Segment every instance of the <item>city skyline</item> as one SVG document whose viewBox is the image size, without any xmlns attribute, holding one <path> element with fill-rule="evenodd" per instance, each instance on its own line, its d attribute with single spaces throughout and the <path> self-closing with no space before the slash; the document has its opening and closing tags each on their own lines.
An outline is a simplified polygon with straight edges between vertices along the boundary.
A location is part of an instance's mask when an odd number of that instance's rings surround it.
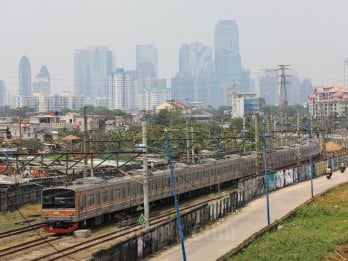
<svg viewBox="0 0 348 261">
<path fill-rule="evenodd" d="M 138 1 L 119 1 L 115 3 L 111 1 L 92 2 L 76 1 L 60 1 L 56 3 L 38 0 L 28 1 L 12 1 L 0 0 L 0 33 L 4 39 L 0 53 L 0 79 L 4 80 L 8 89 L 12 91 L 18 88 L 18 61 L 23 55 L 29 58 L 33 72 L 38 72 L 44 63 L 50 71 L 52 89 L 57 91 L 74 90 L 73 57 L 74 50 L 84 46 L 95 45 L 107 46 L 116 56 L 117 66 L 129 70 L 136 69 L 136 45 L 153 44 L 158 49 L 158 77 L 168 79 L 174 77 L 178 71 L 178 51 L 183 43 L 199 42 L 214 49 L 214 29 L 218 20 L 235 20 L 239 31 L 239 49 L 243 66 L 254 73 L 265 68 L 275 68 L 279 64 L 289 64 L 298 72 L 301 79 L 308 78 L 312 80 L 314 86 L 326 85 L 335 83 L 343 85 L 344 77 L 343 62 L 348 53 L 348 40 L 342 36 L 347 22 L 341 19 L 348 4 L 344 1 L 340 0 L 333 5 L 326 1 L 299 1 L 283 2 L 267 0 L 260 3 L 254 0 L 233 3 L 223 0 L 203 3 L 193 0 L 188 2 L 180 1 L 165 2 L 152 0 L 146 2 Z M 112 15 L 116 7 L 122 9 L 118 16 Z"/>
</svg>

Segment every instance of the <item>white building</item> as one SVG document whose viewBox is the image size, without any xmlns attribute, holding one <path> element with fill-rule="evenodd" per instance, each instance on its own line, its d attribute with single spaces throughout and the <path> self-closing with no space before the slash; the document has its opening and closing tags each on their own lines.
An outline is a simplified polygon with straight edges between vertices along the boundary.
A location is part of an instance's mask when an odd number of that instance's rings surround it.
<svg viewBox="0 0 348 261">
<path fill-rule="evenodd" d="M 109 98 L 108 96 L 109 102 L 108 107 L 110 110 L 121 109 L 119 110 L 127 109 L 131 109 L 134 104 L 134 80 L 132 72 L 127 72 L 123 69 L 117 69 L 113 74 L 109 75 L 108 80 Z"/>
<path fill-rule="evenodd" d="M 250 113 L 254 113 L 259 111 L 259 98 L 257 94 L 252 92 L 241 92 L 239 93 L 235 92 L 232 97 L 232 118 L 242 118 L 246 116 L 246 114 Z"/>
</svg>

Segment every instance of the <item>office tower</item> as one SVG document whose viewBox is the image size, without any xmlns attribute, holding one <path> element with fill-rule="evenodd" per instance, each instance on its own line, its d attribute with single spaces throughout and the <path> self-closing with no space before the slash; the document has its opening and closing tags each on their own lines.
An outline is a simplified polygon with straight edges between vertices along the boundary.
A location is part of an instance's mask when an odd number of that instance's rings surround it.
<svg viewBox="0 0 348 261">
<path fill-rule="evenodd" d="M 34 81 L 33 82 L 33 92 L 42 92 L 45 96 L 49 96 L 50 92 L 50 76 L 46 66 L 42 66 L 39 73 L 36 76 Z"/>
<path fill-rule="evenodd" d="M 214 66 L 212 56 L 212 48 L 208 46 L 205 46 L 201 43 L 197 42 L 189 45 L 183 43 L 179 51 L 179 69 L 178 76 L 183 76 L 181 77 L 189 76 L 193 77 L 213 75 L 214 70 Z"/>
<path fill-rule="evenodd" d="M 179 70 L 176 76 L 172 80 L 172 91 L 173 99 L 183 102 L 201 102 L 206 105 L 214 103 L 215 97 L 215 93 L 213 96 L 212 88 L 215 87 L 214 80 L 214 65 L 212 57 L 212 51 L 211 47 L 202 45 L 204 44 L 198 42 L 190 44 L 182 44 L 179 51 Z"/>
<path fill-rule="evenodd" d="M 7 95 L 5 83 L 3 80 L 0 80 L 0 106 L 2 106 L 6 105 L 6 101 L 7 103 L 6 99 Z"/>
<path fill-rule="evenodd" d="M 114 58 L 112 52 L 105 46 L 94 46 L 83 49 L 75 50 L 74 57 L 74 71 L 75 91 L 75 95 L 83 95 L 91 98 L 104 97 L 108 97 L 108 75 L 112 73 L 114 62 Z"/>
<path fill-rule="evenodd" d="M 157 78 L 157 50 L 155 46 L 153 45 L 137 45 L 136 48 L 136 69 L 137 79 L 139 80 L 147 78 Z"/>
<path fill-rule="evenodd" d="M 240 82 L 239 91 L 244 92 L 249 92 L 254 91 L 253 88 L 253 86 L 250 74 L 250 70 L 244 69 L 242 69 L 240 76 Z"/>
<path fill-rule="evenodd" d="M 303 98 L 304 98 L 306 99 L 302 100 L 302 103 L 306 103 L 308 99 L 308 96 L 312 93 L 314 89 L 313 88 L 312 83 L 310 79 L 303 79 L 302 83 L 301 84 L 301 91 L 303 94 Z"/>
<path fill-rule="evenodd" d="M 269 104 L 273 105 L 278 104 L 279 95 L 278 78 L 278 73 L 276 69 L 264 69 L 257 73 L 256 87 L 256 91 L 259 96 L 265 99 L 266 103 Z"/>
<path fill-rule="evenodd" d="M 222 82 L 234 82 L 239 84 L 241 69 L 241 59 L 239 51 L 239 34 L 237 25 L 235 21 L 231 20 L 222 20 L 217 22 L 215 29 L 215 69 L 216 75 L 218 80 Z"/>
<path fill-rule="evenodd" d="M 27 96 L 31 96 L 32 92 L 31 85 L 31 68 L 29 60 L 26 56 L 23 56 L 20 61 L 19 70 L 19 96 L 23 96 L 23 97 Z"/>
<path fill-rule="evenodd" d="M 288 102 L 290 104 L 302 104 L 306 102 L 307 100 L 307 93 L 302 90 L 299 78 L 298 73 L 292 70 L 290 70 L 286 78 L 287 83 L 286 83 Z"/>
<path fill-rule="evenodd" d="M 344 87 L 348 87 L 348 57 L 346 57 L 344 61 Z"/>
<path fill-rule="evenodd" d="M 108 83 L 109 97 L 108 95 L 109 103 L 109 109 L 113 110 L 116 109 L 125 110 L 134 108 L 135 104 L 134 76 L 134 71 L 125 71 L 124 69 L 120 68 L 113 73 L 109 75 L 108 79 Z"/>
</svg>

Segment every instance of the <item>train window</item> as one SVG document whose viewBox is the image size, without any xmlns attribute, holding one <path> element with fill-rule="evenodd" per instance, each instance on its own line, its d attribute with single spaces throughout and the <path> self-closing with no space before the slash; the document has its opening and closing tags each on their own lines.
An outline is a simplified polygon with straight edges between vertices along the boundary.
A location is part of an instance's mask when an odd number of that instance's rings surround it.
<svg viewBox="0 0 348 261">
<path fill-rule="evenodd" d="M 102 198 L 102 203 L 104 203 L 108 201 L 108 192 L 107 191 L 103 191 L 102 193 L 102 197 L 101 200 Z"/>
<path fill-rule="evenodd" d="M 100 192 L 97 192 L 96 195 L 96 204 L 99 205 L 100 203 Z"/>
<path fill-rule="evenodd" d="M 109 191 L 109 195 L 110 201 L 113 201 L 113 189 L 110 189 Z"/>
<path fill-rule="evenodd" d="M 121 196 L 121 191 L 118 187 L 117 190 L 116 188 L 114 192 L 115 198 L 116 200 L 120 198 Z"/>
<path fill-rule="evenodd" d="M 84 195 L 86 194 L 82 195 L 80 204 L 82 207 L 86 207 L 86 195 Z"/>
<path fill-rule="evenodd" d="M 87 202 L 88 206 L 93 206 L 95 203 L 95 198 L 93 194 L 89 194 L 91 195 L 88 195 L 88 199 Z"/>
<path fill-rule="evenodd" d="M 43 191 L 42 198 L 42 208 L 75 208 L 75 192 L 71 190 L 63 189 L 48 189 L 50 190 Z"/>
</svg>

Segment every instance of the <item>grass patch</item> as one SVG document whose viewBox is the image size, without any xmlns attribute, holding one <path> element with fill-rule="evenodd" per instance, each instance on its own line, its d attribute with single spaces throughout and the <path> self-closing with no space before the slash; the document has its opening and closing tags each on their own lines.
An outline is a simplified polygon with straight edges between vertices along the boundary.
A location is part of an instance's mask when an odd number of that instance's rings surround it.
<svg viewBox="0 0 348 261">
<path fill-rule="evenodd" d="M 26 226 L 25 220 L 36 220 L 30 223 L 34 223 L 37 222 L 41 219 L 38 215 L 40 215 L 41 211 L 41 204 L 36 203 L 38 204 L 26 204 L 19 208 L 19 210 L 22 214 L 25 217 L 23 218 L 17 210 L 2 212 L 0 212 L 0 232 L 1 232 L 21 227 Z"/>
<path fill-rule="evenodd" d="M 348 244 L 348 183 L 339 186 L 331 190 L 324 195 L 317 198 L 310 204 L 299 209 L 294 217 L 281 223 L 276 231 L 267 233 L 263 236 L 256 240 L 240 253 L 229 260 L 298 260 L 322 260 L 334 255 L 335 251 L 339 245 Z"/>
</svg>

